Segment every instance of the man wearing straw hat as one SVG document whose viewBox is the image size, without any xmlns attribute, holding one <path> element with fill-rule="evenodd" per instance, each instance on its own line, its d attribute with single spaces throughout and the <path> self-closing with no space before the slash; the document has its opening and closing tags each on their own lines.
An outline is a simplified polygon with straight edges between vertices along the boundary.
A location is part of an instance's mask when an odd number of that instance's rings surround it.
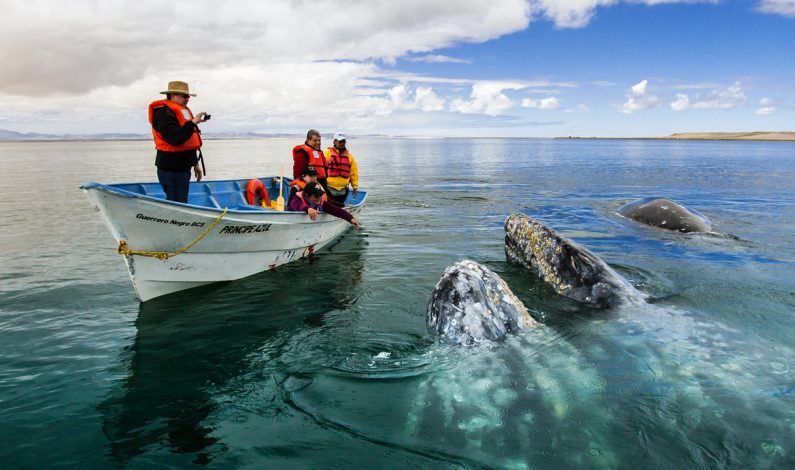
<svg viewBox="0 0 795 470">
<path fill-rule="evenodd" d="M 202 143 L 198 124 L 209 119 L 210 115 L 205 112 L 201 112 L 194 116 L 187 105 L 190 97 L 196 95 L 189 92 L 188 84 L 181 81 L 170 81 L 167 90 L 160 93 L 166 95 L 166 99 L 153 101 L 148 107 L 148 115 L 157 152 L 155 163 L 157 170 L 158 179 L 166 195 L 166 200 L 187 203 L 192 167 L 198 182 L 204 176 L 199 162 Z"/>
</svg>

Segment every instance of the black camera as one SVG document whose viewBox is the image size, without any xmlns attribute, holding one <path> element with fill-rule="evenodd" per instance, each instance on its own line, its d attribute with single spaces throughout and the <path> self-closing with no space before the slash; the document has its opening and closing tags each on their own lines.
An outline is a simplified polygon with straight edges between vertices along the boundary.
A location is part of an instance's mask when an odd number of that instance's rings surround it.
<svg viewBox="0 0 795 470">
<path fill-rule="evenodd" d="M 204 116 L 203 114 L 202 121 L 206 121 L 210 120 L 211 116 L 210 114 L 205 114 Z"/>
</svg>

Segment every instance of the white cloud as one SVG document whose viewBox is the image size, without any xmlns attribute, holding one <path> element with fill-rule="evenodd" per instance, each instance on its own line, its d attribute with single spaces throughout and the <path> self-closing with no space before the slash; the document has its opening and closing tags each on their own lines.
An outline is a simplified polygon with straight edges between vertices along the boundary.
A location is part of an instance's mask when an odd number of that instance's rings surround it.
<svg viewBox="0 0 795 470">
<path fill-rule="evenodd" d="M 543 16 L 552 19 L 558 27 L 582 27 L 589 21 L 596 7 L 614 5 L 619 0 L 461 0 L 446 2 L 373 0 L 366 2 L 354 0 L 280 1 L 239 0 L 230 4 L 208 0 L 174 0 L 165 4 L 154 0 L 96 2 L 29 0 L 3 6 L 0 20 L 0 59 L 3 69 L 0 79 L 0 93 L 32 96 L 62 93 L 84 93 L 103 86 L 127 86 L 149 75 L 164 81 L 176 76 L 184 77 L 186 72 L 252 64 L 299 63 L 342 60 L 363 61 L 374 60 L 389 63 L 408 54 L 421 54 L 467 42 L 483 42 L 525 29 L 533 18 Z M 465 59 L 436 55 L 418 55 L 413 60 L 467 63 Z M 296 27 L 306 23 L 308 18 L 317 19 L 310 28 Z M 661 0 L 628 0 L 653 5 Z M 693 0 L 662 0 L 663 3 Z"/>
<path fill-rule="evenodd" d="M 758 115 L 772 115 L 776 113 L 775 101 L 767 97 L 763 97 L 759 102 L 759 108 L 754 112 Z"/>
<path fill-rule="evenodd" d="M 671 108 L 675 111 L 681 111 L 685 110 L 690 109 L 690 101 L 688 95 L 679 93 L 676 93 L 676 100 L 670 104 Z"/>
<path fill-rule="evenodd" d="M 435 93 L 431 87 L 426 87 L 418 86 L 414 91 L 405 84 L 400 84 L 389 90 L 389 95 L 395 110 L 414 110 L 419 109 L 426 112 L 433 111 L 440 111 L 444 109 L 445 101 Z"/>
<path fill-rule="evenodd" d="M 423 111 L 440 111 L 444 109 L 444 100 L 437 96 L 430 87 L 418 87 L 415 93 L 415 101 L 418 107 Z"/>
<path fill-rule="evenodd" d="M 557 27 L 564 28 L 580 28 L 588 24 L 595 13 L 596 8 L 600 6 L 607 6 L 616 3 L 616 0 L 539 0 L 530 2 L 534 5 L 534 10 L 539 12 L 549 19 L 554 22 Z"/>
<path fill-rule="evenodd" d="M 135 1 L 109 0 L 97 1 L 0 0 L 0 116 L 4 123 L 51 125 L 55 130 L 67 124 L 92 131 L 148 132 L 144 108 L 170 80 L 186 80 L 199 96 L 190 102 L 194 111 L 211 111 L 214 129 L 288 131 L 314 126 L 378 126 L 378 117 L 397 116 L 407 122 L 424 112 L 450 111 L 465 114 L 502 115 L 521 102 L 512 100 L 510 91 L 533 89 L 548 98 L 527 101 L 526 105 L 543 109 L 557 108 L 556 89 L 578 86 L 574 83 L 502 79 L 488 80 L 426 76 L 393 69 L 398 58 L 429 63 L 469 63 L 466 59 L 432 53 L 461 44 L 483 42 L 523 30 L 535 18 L 548 17 L 559 27 L 580 27 L 589 22 L 598 8 L 616 4 L 620 0 L 458 0 L 454 2 L 359 0 L 273 1 L 239 0 L 227 3 L 210 0 Z M 625 113 L 653 105 L 656 97 L 643 91 L 643 96 L 628 95 Z M 626 0 L 653 5 L 660 0 Z"/>
<path fill-rule="evenodd" d="M 630 92 L 625 95 L 627 101 L 622 105 L 621 112 L 625 114 L 631 114 L 636 111 L 652 108 L 656 106 L 660 100 L 660 97 L 647 91 L 648 84 L 648 80 L 642 80 L 642 81 L 632 86 Z"/>
<path fill-rule="evenodd" d="M 676 90 L 710 90 L 721 87 L 723 85 L 715 82 L 703 82 L 699 83 L 682 84 L 671 87 Z"/>
<path fill-rule="evenodd" d="M 413 62 L 436 63 L 449 63 L 468 64 L 472 61 L 463 59 L 452 57 L 444 55 L 426 55 L 424 56 L 411 57 L 406 60 Z"/>
<path fill-rule="evenodd" d="M 533 13 L 542 15 L 554 22 L 557 28 L 581 28 L 588 24 L 596 13 L 597 8 L 611 6 L 617 4 L 620 0 L 531 0 Z M 659 4 L 682 3 L 718 3 L 719 0 L 625 0 L 626 3 L 638 3 L 651 6 Z"/>
<path fill-rule="evenodd" d="M 467 42 L 481 42 L 524 29 L 531 19 L 526 0 L 463 0 L 452 3 L 407 0 L 399 4 L 388 0 L 320 0 L 312 2 L 263 2 L 243 0 L 228 4 L 205 0 L 176 0 L 166 4 L 157 1 L 55 2 L 32 0 L 5 7 L 0 21 L 0 65 L 0 108 L 3 117 L 12 117 L 18 127 L 35 122 L 40 130 L 45 121 L 61 128 L 71 120 L 84 119 L 83 128 L 99 131 L 108 128 L 121 132 L 146 132 L 145 107 L 171 79 L 186 80 L 199 96 L 190 101 L 194 111 L 207 110 L 214 113 L 213 126 L 243 130 L 270 128 L 275 131 L 356 121 L 374 125 L 379 117 L 401 112 L 414 113 L 443 110 L 454 94 L 473 92 L 463 109 L 495 115 L 507 108 L 499 93 L 491 97 L 483 94 L 488 85 L 475 85 L 473 80 L 430 77 L 393 71 L 381 65 L 408 54 L 419 54 Z M 394 100 L 390 90 L 401 83 L 406 86 L 404 101 Z M 457 61 L 453 57 L 425 55 L 426 61 Z M 296 27 L 316 18 L 311 28 Z"/>
<path fill-rule="evenodd" d="M 406 54 L 427 52 L 465 42 L 482 42 L 526 28 L 530 20 L 530 8 L 525 0 L 465 0 L 445 2 L 375 0 L 364 2 L 353 0 L 319 0 L 311 2 L 265 2 L 246 0 L 227 3 L 210 0 L 175 0 L 165 4 L 158 1 L 53 2 L 44 0 L 30 0 L 5 6 L 0 21 L 0 59 L 4 70 L 0 77 L 0 93 L 30 96 L 60 93 L 83 93 L 106 85 L 127 86 L 149 75 L 157 75 L 162 82 L 190 71 L 201 71 L 249 64 L 307 63 L 332 60 L 389 60 Z M 302 28 L 310 19 L 312 26 Z"/>
<path fill-rule="evenodd" d="M 521 106 L 525 108 L 529 108 L 545 110 L 551 110 L 559 108 L 560 102 L 556 97 L 553 96 L 537 100 L 535 99 L 526 98 L 521 101 Z"/>
<path fill-rule="evenodd" d="M 463 113 L 465 114 L 480 113 L 492 116 L 497 116 L 513 106 L 513 101 L 502 92 L 507 89 L 520 89 L 525 87 L 517 84 L 496 82 L 485 82 L 473 84 L 470 100 L 456 99 L 450 104 L 450 111 Z"/>
<path fill-rule="evenodd" d="M 736 82 L 724 90 L 714 90 L 706 95 L 696 94 L 692 100 L 689 95 L 681 93 L 676 93 L 676 100 L 670 103 L 671 108 L 675 111 L 684 111 L 692 109 L 733 109 L 743 105 L 747 102 L 747 98 L 739 82 Z"/>
<path fill-rule="evenodd" d="M 759 11 L 766 13 L 778 14 L 790 17 L 795 17 L 795 0 L 761 0 L 758 7 Z"/>
<path fill-rule="evenodd" d="M 584 104 L 578 104 L 577 106 L 570 108 L 568 108 L 564 109 L 564 112 L 569 113 L 583 113 L 588 112 L 590 111 L 588 107 Z"/>
</svg>

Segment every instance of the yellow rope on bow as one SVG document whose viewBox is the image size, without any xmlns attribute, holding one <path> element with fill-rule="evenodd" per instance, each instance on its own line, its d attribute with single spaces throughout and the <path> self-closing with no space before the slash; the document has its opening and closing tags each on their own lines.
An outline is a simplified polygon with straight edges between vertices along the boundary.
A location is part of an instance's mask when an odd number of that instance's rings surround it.
<svg viewBox="0 0 795 470">
<path fill-rule="evenodd" d="M 221 220 L 225 216 L 229 209 L 224 207 L 223 211 L 217 219 L 195 239 L 189 244 L 173 253 L 169 253 L 164 251 L 139 251 L 130 249 L 125 240 L 120 240 L 119 245 L 117 249 L 117 253 L 128 256 L 132 255 L 136 255 L 155 258 L 161 260 L 165 260 L 178 255 L 186 251 L 207 235 Z"/>
</svg>

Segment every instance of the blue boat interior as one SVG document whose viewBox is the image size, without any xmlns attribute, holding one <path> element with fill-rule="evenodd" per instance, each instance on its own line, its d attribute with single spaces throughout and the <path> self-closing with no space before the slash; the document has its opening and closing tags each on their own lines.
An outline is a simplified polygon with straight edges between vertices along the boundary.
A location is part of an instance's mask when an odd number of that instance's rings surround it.
<svg viewBox="0 0 795 470">
<path fill-rule="evenodd" d="M 250 179 L 241 179 L 239 180 L 222 180 L 191 182 L 190 186 L 188 204 L 196 206 L 223 209 L 251 211 L 267 211 L 273 209 L 248 204 L 245 197 L 246 189 Z M 96 183 L 89 183 L 83 186 L 84 190 L 96 187 L 102 187 L 132 196 L 138 195 L 161 199 L 165 199 L 165 195 L 160 184 L 156 182 L 147 182 L 143 183 L 124 183 L 104 185 Z M 271 201 L 276 201 L 279 195 L 279 177 L 264 177 L 258 179 L 263 183 Z M 349 193 L 346 204 L 357 205 L 361 203 L 366 196 L 366 192 L 360 191 L 355 198 Z M 289 197 L 291 179 L 285 178 L 282 184 L 281 192 L 286 205 Z"/>
</svg>

